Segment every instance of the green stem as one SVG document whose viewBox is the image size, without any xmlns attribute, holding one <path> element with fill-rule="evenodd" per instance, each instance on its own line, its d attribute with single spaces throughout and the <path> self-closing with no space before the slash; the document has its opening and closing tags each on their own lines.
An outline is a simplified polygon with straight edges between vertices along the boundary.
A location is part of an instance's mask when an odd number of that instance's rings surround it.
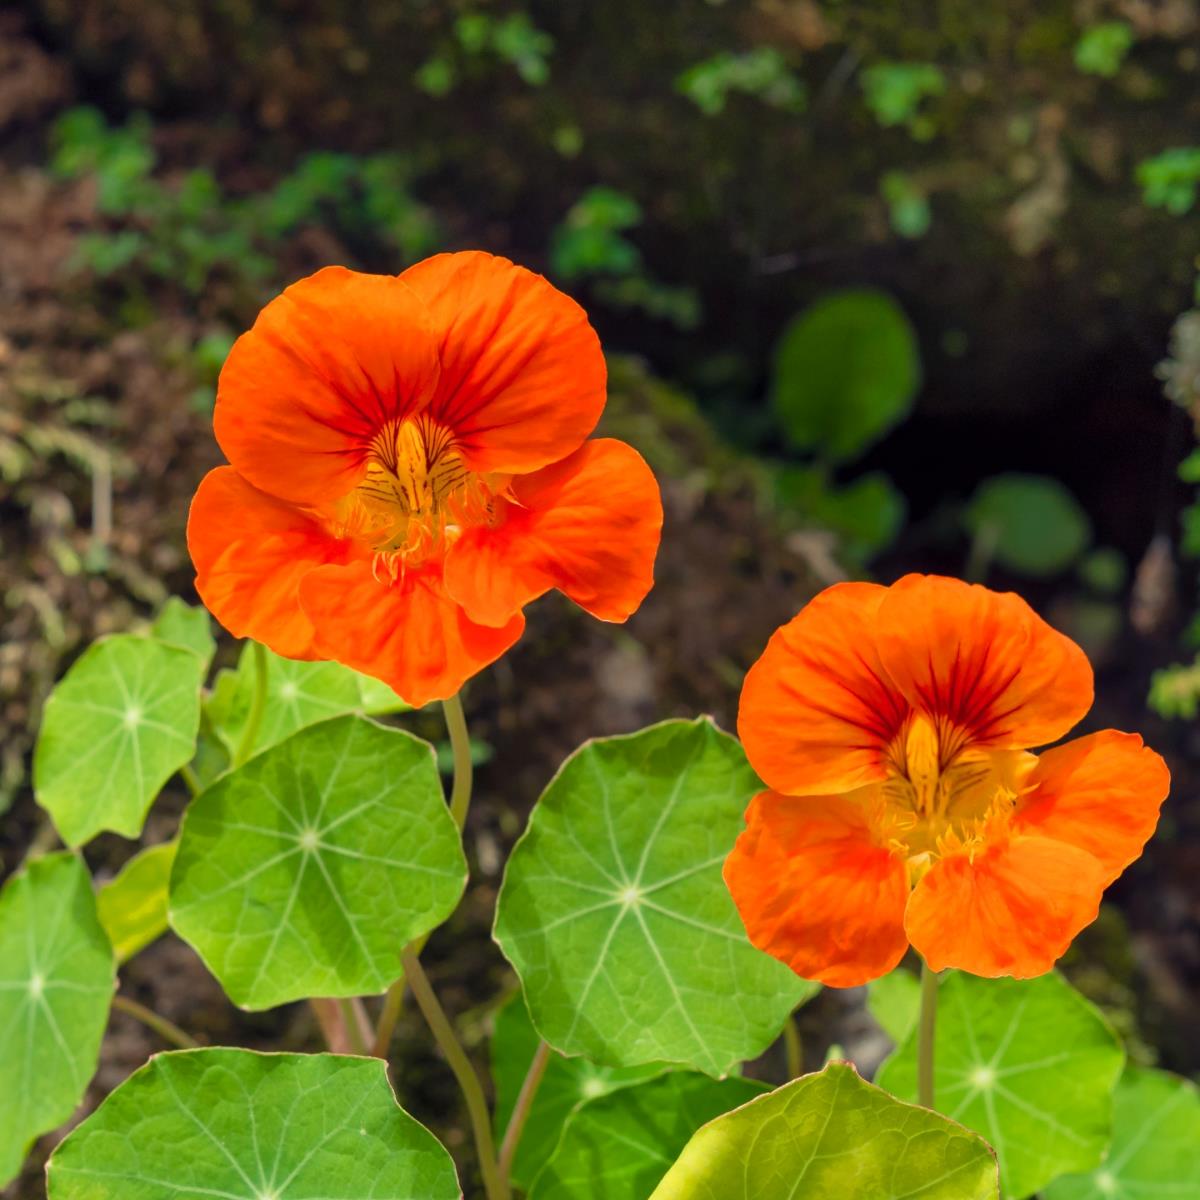
<svg viewBox="0 0 1200 1200">
<path fill-rule="evenodd" d="M 934 1083 L 937 998 L 937 975 L 923 961 L 921 974 L 919 1023 L 918 1030 L 918 1103 L 932 1110 L 935 1106 L 935 1088 Z"/>
<path fill-rule="evenodd" d="M 499 1155 L 499 1174 L 504 1185 L 508 1186 L 513 1162 L 525 1124 L 550 1059 L 551 1047 L 545 1042 L 540 1040 L 520 1090 L 505 1132 Z"/>
<path fill-rule="evenodd" d="M 437 998 L 413 948 L 410 944 L 401 955 L 404 971 L 415 1000 L 457 1080 L 468 1110 L 486 1193 L 488 1200 L 510 1200 L 510 1190 L 506 1181 L 501 1177 L 496 1155 L 487 1103 L 478 1077 Z"/>
<path fill-rule="evenodd" d="M 451 814 L 459 830 L 463 830 L 472 793 L 473 769 L 470 752 L 470 739 L 460 694 L 456 694 L 443 702 L 443 709 L 453 754 L 453 779 L 449 804 Z M 406 980 L 402 974 L 388 989 L 377 1023 L 372 1055 L 386 1059 L 402 1008 Z M 413 944 L 414 954 L 419 955 L 428 937 L 423 937 Z"/>
<path fill-rule="evenodd" d="M 803 1066 L 802 1045 L 794 1014 L 788 1017 L 783 1030 L 785 1046 L 787 1069 L 789 1080 L 798 1078 L 803 1073 Z"/>
<path fill-rule="evenodd" d="M 460 692 L 443 701 L 443 709 L 453 755 L 453 782 L 450 803 L 451 814 L 460 832 L 464 827 L 472 790 L 473 774 L 469 736 Z"/>
<path fill-rule="evenodd" d="M 127 997 L 118 994 L 113 996 L 112 1007 L 136 1019 L 154 1031 L 165 1041 L 181 1049 L 197 1049 L 200 1044 L 188 1034 L 168 1020 L 147 1007 Z"/>
<path fill-rule="evenodd" d="M 234 770 L 246 762 L 253 752 L 261 726 L 266 707 L 268 692 L 268 676 L 269 664 L 264 646 L 257 642 L 252 642 L 255 662 L 255 688 L 250 711 L 242 735 L 235 752 L 232 763 Z"/>
<path fill-rule="evenodd" d="M 193 798 L 198 795 L 201 790 L 201 786 L 198 777 L 190 764 L 185 764 L 180 770 L 180 774 Z"/>
</svg>

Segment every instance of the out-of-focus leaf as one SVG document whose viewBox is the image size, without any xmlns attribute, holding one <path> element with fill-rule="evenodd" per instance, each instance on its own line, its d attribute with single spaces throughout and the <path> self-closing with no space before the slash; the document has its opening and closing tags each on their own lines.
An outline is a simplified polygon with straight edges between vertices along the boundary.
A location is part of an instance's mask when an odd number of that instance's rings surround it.
<svg viewBox="0 0 1200 1200">
<path fill-rule="evenodd" d="M 1065 570 L 1082 554 L 1092 539 L 1092 528 L 1086 513 L 1071 493 L 1059 481 L 1043 476 L 1011 473 L 984 480 L 965 509 L 964 517 L 968 530 L 977 541 L 985 543 L 998 562 L 1011 570 L 1037 577 L 1053 575 Z"/>
</svg>

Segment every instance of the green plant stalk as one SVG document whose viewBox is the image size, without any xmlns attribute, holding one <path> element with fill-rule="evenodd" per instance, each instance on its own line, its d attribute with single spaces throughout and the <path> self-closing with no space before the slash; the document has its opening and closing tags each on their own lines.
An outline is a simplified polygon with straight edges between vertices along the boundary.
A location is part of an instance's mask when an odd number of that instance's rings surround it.
<svg viewBox="0 0 1200 1200">
<path fill-rule="evenodd" d="M 463 830 L 472 793 L 473 777 L 469 735 L 460 695 L 456 694 L 443 702 L 443 709 L 453 752 L 453 779 L 449 804 L 451 814 L 459 830 Z M 377 1023 L 374 1041 L 371 1052 L 375 1057 L 386 1058 L 402 1008 L 406 979 L 402 974 L 388 989 Z M 427 939 L 427 935 L 413 943 L 415 953 L 419 955 Z"/>
<path fill-rule="evenodd" d="M 794 1014 L 790 1014 L 783 1028 L 788 1079 L 793 1080 L 799 1077 L 803 1070 L 803 1062 L 802 1045 Z"/>
<path fill-rule="evenodd" d="M 118 994 L 113 996 L 112 1007 L 134 1018 L 154 1031 L 166 1042 L 182 1049 L 197 1049 L 201 1044 L 173 1023 L 142 1004 Z"/>
<path fill-rule="evenodd" d="M 198 795 L 201 789 L 198 777 L 190 764 L 185 764 L 180 770 L 180 775 L 188 789 L 191 796 L 194 797 Z"/>
<path fill-rule="evenodd" d="M 923 960 L 920 987 L 920 1005 L 918 1029 L 918 1103 L 932 1111 L 935 1107 L 935 1087 L 934 1082 L 937 997 L 937 976 Z"/>
<path fill-rule="evenodd" d="M 265 713 L 268 691 L 268 675 L 269 665 L 264 645 L 253 641 L 255 664 L 255 690 L 247 722 L 233 757 L 232 766 L 235 770 L 245 763 L 253 752 Z"/>
<path fill-rule="evenodd" d="M 367 1055 L 366 1040 L 358 1020 L 354 1000 L 347 998 L 343 998 L 338 1001 L 351 1052 L 356 1055 Z"/>
<path fill-rule="evenodd" d="M 415 945 L 409 945 L 401 955 L 404 971 L 415 1000 L 457 1080 L 467 1105 L 486 1194 L 488 1200 L 510 1200 L 510 1187 L 501 1175 L 494 1144 L 488 1107 L 480 1081 L 434 992 L 417 956 Z"/>
<path fill-rule="evenodd" d="M 540 1040 L 517 1098 L 502 1141 L 499 1157 L 499 1173 L 504 1186 L 509 1186 L 512 1166 L 522 1133 L 552 1053 L 550 1046 L 544 1041 Z"/>
<path fill-rule="evenodd" d="M 459 692 L 443 701 L 443 709 L 453 755 L 453 779 L 450 806 L 451 814 L 460 832 L 464 828 L 472 790 L 473 776 L 469 735 Z"/>
</svg>

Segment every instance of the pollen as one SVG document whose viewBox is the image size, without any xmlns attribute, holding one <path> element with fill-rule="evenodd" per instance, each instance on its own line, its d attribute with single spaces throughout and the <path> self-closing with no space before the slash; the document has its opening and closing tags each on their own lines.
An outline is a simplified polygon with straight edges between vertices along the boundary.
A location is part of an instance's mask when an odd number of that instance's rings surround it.
<svg viewBox="0 0 1200 1200">
<path fill-rule="evenodd" d="M 441 557 L 465 528 L 491 521 L 495 511 L 496 480 L 470 471 L 453 431 L 424 415 L 386 424 L 371 441 L 364 480 L 338 505 L 337 534 L 365 543 L 374 553 L 374 575 L 380 582 L 396 582 L 407 569 Z"/>
</svg>

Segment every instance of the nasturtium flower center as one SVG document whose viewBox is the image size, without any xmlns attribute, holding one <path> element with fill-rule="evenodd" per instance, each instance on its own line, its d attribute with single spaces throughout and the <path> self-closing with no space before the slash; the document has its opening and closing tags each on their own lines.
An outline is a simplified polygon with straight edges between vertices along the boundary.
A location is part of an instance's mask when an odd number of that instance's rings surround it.
<svg viewBox="0 0 1200 1200">
<path fill-rule="evenodd" d="M 888 779 L 861 789 L 871 808 L 874 828 L 884 844 L 907 860 L 913 882 L 919 879 L 938 857 L 963 848 L 971 853 L 985 845 L 989 832 L 1007 824 L 1018 803 L 1037 759 L 1025 751 L 990 751 L 966 748 L 952 730 L 916 713 L 900 733 L 887 756 Z"/>
<path fill-rule="evenodd" d="M 397 580 L 405 570 L 442 557 L 466 528 L 495 521 L 497 494 L 507 489 L 508 477 L 484 476 L 469 470 L 453 431 L 425 415 L 387 423 L 371 441 L 365 477 L 336 507 L 334 524 L 337 535 L 359 541 L 375 553 L 374 569 L 377 578 Z"/>
</svg>

